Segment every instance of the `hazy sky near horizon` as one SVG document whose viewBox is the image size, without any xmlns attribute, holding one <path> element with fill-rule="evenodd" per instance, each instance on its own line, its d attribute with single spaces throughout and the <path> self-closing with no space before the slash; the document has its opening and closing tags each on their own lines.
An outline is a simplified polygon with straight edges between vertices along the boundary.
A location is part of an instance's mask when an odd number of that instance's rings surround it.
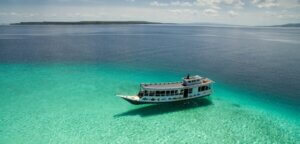
<svg viewBox="0 0 300 144">
<path fill-rule="evenodd" d="M 135 20 L 161 22 L 184 23 L 194 23 L 198 22 L 219 23 L 243 25 L 270 25 L 288 23 L 300 23 L 300 0 L 100 0 L 102 1 L 96 0 L 0 0 L 0 23 L 4 24 L 25 21 L 92 21 L 96 20 L 100 21 L 127 20 Z"/>
</svg>

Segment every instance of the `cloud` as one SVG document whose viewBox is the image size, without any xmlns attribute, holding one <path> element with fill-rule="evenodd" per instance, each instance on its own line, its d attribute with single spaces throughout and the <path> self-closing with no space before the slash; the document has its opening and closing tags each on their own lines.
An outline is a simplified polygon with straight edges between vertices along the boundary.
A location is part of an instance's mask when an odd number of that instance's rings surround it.
<svg viewBox="0 0 300 144">
<path fill-rule="evenodd" d="M 209 7 L 213 9 L 221 9 L 221 6 L 224 5 L 232 6 L 234 8 L 238 9 L 242 9 L 245 4 L 245 3 L 240 0 L 196 0 L 196 4 L 203 7 Z"/>
<path fill-rule="evenodd" d="M 183 14 L 194 15 L 199 14 L 199 11 L 198 10 L 190 9 L 173 9 L 168 11 L 170 11 L 170 12 L 178 14 Z"/>
<path fill-rule="evenodd" d="M 246 4 L 240 0 L 223 0 L 224 3 L 228 5 L 232 5 L 234 8 L 239 9 L 243 9 L 243 6 Z"/>
<path fill-rule="evenodd" d="M 190 2 L 175 1 L 170 2 L 168 3 L 164 3 L 156 1 L 154 1 L 150 3 L 151 6 L 164 7 L 170 6 L 181 7 L 190 7 L 194 6 L 194 4 Z"/>
<path fill-rule="evenodd" d="M 278 5 L 283 8 L 289 8 L 300 7 L 300 0 L 278 0 Z"/>
<path fill-rule="evenodd" d="M 238 13 L 232 10 L 228 11 L 229 16 L 231 17 L 235 17 L 239 15 Z"/>
<path fill-rule="evenodd" d="M 40 15 L 38 13 L 34 13 L 30 12 L 29 13 L 17 12 L 12 11 L 10 12 L 0 12 L 0 16 L 16 17 L 23 17 L 25 18 L 38 16 Z"/>
<path fill-rule="evenodd" d="M 196 4 L 200 6 L 206 7 L 207 6 L 214 9 L 220 9 L 219 5 L 221 2 L 221 0 L 196 0 Z"/>
<path fill-rule="evenodd" d="M 278 0 L 253 0 L 252 3 L 258 7 L 261 8 L 268 8 L 275 7 L 279 6 Z"/>
<path fill-rule="evenodd" d="M 213 9 L 205 9 L 203 12 L 204 15 L 206 16 L 210 16 L 215 17 L 219 15 L 219 12 L 217 10 Z"/>
<path fill-rule="evenodd" d="M 149 4 L 152 6 L 162 7 L 169 6 L 169 4 L 167 3 L 161 3 L 157 1 L 154 1 Z"/>
<path fill-rule="evenodd" d="M 270 11 L 266 11 L 264 14 L 265 17 L 275 18 L 284 19 L 295 19 L 293 20 L 298 19 L 298 20 L 300 19 L 300 15 L 298 14 L 292 14 L 287 12 L 289 11 L 284 10 L 279 12 Z"/>
<path fill-rule="evenodd" d="M 193 3 L 188 2 L 174 1 L 173 3 L 172 1 L 170 5 L 175 6 L 188 7 L 190 7 L 194 5 Z"/>
</svg>

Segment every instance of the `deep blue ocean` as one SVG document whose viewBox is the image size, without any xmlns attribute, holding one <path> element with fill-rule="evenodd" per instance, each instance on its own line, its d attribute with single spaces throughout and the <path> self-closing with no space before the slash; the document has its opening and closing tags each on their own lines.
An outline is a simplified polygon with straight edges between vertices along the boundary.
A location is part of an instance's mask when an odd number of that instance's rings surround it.
<svg viewBox="0 0 300 144">
<path fill-rule="evenodd" d="M 186 73 L 199 74 L 239 87 L 253 90 L 268 94 L 272 94 L 265 99 L 275 99 L 289 104 L 300 105 L 300 28 L 275 28 L 253 27 L 219 27 L 197 26 L 175 25 L 112 25 L 102 26 L 93 25 L 89 26 L 4 26 L 0 27 L 0 63 L 37 63 L 41 62 L 62 63 L 98 63 L 121 64 L 148 69 L 154 68 L 171 70 Z"/>
<path fill-rule="evenodd" d="M 108 143 L 128 143 L 137 142 L 127 138 L 131 136 L 141 137 L 139 143 L 150 142 L 138 134 L 157 133 L 151 136 L 160 143 L 174 142 L 209 143 L 254 143 L 293 143 L 299 141 L 299 123 L 295 124 L 300 113 L 300 28 L 240 27 L 220 27 L 189 25 L 162 24 L 162 25 L 72 25 L 60 26 L 56 25 L 38 26 L 0 26 L 0 97 L 2 101 L 0 105 L 0 143 L 27 143 L 54 143 L 58 142 L 75 143 L 94 143 L 101 139 Z M 197 74 L 215 80 L 215 92 L 211 100 L 214 106 L 196 108 L 181 110 L 181 106 L 171 109 L 167 106 L 133 106 L 115 97 L 116 93 L 136 93 L 140 82 L 173 81 L 178 81 L 187 74 Z M 200 123 L 207 119 L 196 118 L 194 114 L 211 117 L 207 123 Z M 283 117 L 271 118 L 268 112 L 272 110 Z M 181 136 L 175 139 L 168 137 L 159 137 L 160 134 Z M 193 133 L 179 133 L 180 129 L 187 130 L 194 128 Z M 161 119 L 167 119 L 171 124 L 160 125 Z M 124 122 L 138 122 L 138 125 L 129 125 Z M 185 122 L 185 125 L 176 126 L 175 122 Z M 119 137 L 121 129 L 128 132 L 120 134 L 125 137 Z M 293 120 L 289 120 L 288 112 L 292 114 Z M 195 124 L 203 126 L 196 131 Z M 211 129 L 207 125 L 215 125 Z M 149 125 L 143 125 L 146 120 Z M 162 132 L 167 128 L 169 132 Z M 164 112 L 154 113 L 160 110 Z M 245 121 L 239 123 L 239 119 Z M 260 135 L 266 136 L 261 139 Z M 257 132 L 257 135 L 250 135 Z"/>
</svg>

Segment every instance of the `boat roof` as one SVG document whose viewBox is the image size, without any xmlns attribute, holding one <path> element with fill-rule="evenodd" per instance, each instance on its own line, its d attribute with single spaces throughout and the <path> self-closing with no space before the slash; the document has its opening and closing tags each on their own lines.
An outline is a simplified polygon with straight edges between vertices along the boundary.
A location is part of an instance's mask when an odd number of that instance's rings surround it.
<svg viewBox="0 0 300 144">
<path fill-rule="evenodd" d="M 193 80 L 199 80 L 204 78 L 198 75 L 190 76 L 188 74 L 188 77 L 184 77 L 183 80 L 190 80 L 188 81 Z"/>
<path fill-rule="evenodd" d="M 213 81 L 207 78 L 203 78 L 202 80 L 201 78 L 201 83 L 197 83 L 189 85 L 184 85 L 184 83 L 182 82 L 175 82 L 159 83 L 143 83 L 141 84 L 141 88 L 146 89 L 146 90 L 149 89 L 161 90 L 172 89 L 178 89 L 188 87 L 192 87 L 196 85 L 198 86 L 201 85 L 206 85 L 213 82 Z"/>
</svg>

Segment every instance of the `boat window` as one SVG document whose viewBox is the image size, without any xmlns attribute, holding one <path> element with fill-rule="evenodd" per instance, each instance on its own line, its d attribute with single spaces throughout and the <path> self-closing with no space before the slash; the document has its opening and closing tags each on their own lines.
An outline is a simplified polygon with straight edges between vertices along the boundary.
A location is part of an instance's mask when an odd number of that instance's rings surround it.
<svg viewBox="0 0 300 144">
<path fill-rule="evenodd" d="M 199 93 L 200 91 L 204 91 L 210 89 L 206 86 L 201 86 L 203 87 L 199 87 L 198 89 Z"/>
<path fill-rule="evenodd" d="M 160 91 L 156 91 L 156 96 L 160 96 Z"/>
<path fill-rule="evenodd" d="M 192 88 L 190 88 L 189 90 L 188 88 L 188 93 L 192 93 Z"/>
<path fill-rule="evenodd" d="M 175 90 L 175 95 L 178 95 L 178 90 Z"/>
<path fill-rule="evenodd" d="M 154 96 L 154 91 L 150 91 L 150 96 Z"/>
<path fill-rule="evenodd" d="M 161 96 L 165 96 L 165 91 L 161 91 Z"/>
<path fill-rule="evenodd" d="M 174 90 L 172 90 L 171 93 L 171 95 L 174 95 Z"/>
<path fill-rule="evenodd" d="M 144 96 L 143 95 L 143 92 L 139 92 L 138 95 L 140 97 Z"/>
<path fill-rule="evenodd" d="M 160 96 L 164 96 L 163 91 L 160 91 Z"/>
<path fill-rule="evenodd" d="M 205 90 L 208 90 L 209 89 L 208 86 L 205 86 Z"/>
<path fill-rule="evenodd" d="M 170 95 L 170 91 L 166 91 L 166 96 L 169 96 Z"/>
<path fill-rule="evenodd" d="M 183 94 L 184 90 L 182 88 L 180 91 L 181 96 Z"/>
<path fill-rule="evenodd" d="M 199 89 L 199 90 L 204 91 L 211 89 L 207 86 L 202 86 L 200 90 L 200 86 Z"/>
<path fill-rule="evenodd" d="M 204 91 L 205 89 L 205 87 L 203 85 L 201 88 L 201 91 Z"/>
<path fill-rule="evenodd" d="M 143 92 L 146 93 L 143 95 L 148 96 L 148 91 Z"/>
</svg>

